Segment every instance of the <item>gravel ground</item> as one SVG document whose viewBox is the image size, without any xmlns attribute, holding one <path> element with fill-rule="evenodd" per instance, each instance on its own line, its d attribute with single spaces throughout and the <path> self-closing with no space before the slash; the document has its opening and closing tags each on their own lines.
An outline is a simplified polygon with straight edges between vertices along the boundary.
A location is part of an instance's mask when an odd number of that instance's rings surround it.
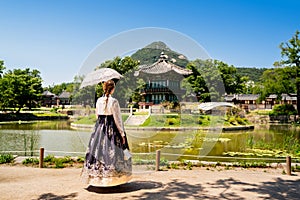
<svg viewBox="0 0 300 200">
<path fill-rule="evenodd" d="M 174 170 L 151 172 L 134 171 L 133 178 L 129 183 L 120 186 L 103 188 L 86 185 L 80 182 L 80 176 L 81 168 L 68 168 L 60 169 L 46 168 L 42 169 L 31 167 L 0 165 L 0 199 L 6 200 L 17 199 L 80 199 L 110 199 L 126 199 L 130 200 L 149 199 L 161 200 L 174 199 L 270 199 L 300 199 L 300 172 L 294 173 L 290 176 L 282 174 L 283 169 L 250 169 L 234 168 L 230 169 L 218 168 L 194 168 L 191 170 Z"/>
</svg>

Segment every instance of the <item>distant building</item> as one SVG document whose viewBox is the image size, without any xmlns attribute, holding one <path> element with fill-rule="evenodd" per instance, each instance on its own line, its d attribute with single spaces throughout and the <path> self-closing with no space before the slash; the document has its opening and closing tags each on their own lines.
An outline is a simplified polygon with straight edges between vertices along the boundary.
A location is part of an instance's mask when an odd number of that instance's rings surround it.
<svg viewBox="0 0 300 200">
<path fill-rule="evenodd" d="M 58 96 L 59 104 L 60 105 L 70 105 L 71 99 L 70 100 L 71 93 L 69 92 L 64 91 Z"/>
<path fill-rule="evenodd" d="M 266 96 L 265 103 L 265 108 L 268 109 L 272 109 L 273 107 L 276 103 L 276 101 L 278 97 L 276 94 L 270 94 L 267 98 Z"/>
<path fill-rule="evenodd" d="M 238 102 L 237 101 L 237 100 L 236 96 L 238 95 L 234 94 L 228 94 L 230 95 L 225 94 L 224 97 L 225 102 L 234 103 Z"/>
<path fill-rule="evenodd" d="M 227 95 L 228 94 L 223 95 L 225 102 L 233 103 L 247 110 L 262 109 L 273 109 L 274 105 L 279 104 L 290 104 L 294 106 L 297 110 L 297 94 L 293 93 L 289 94 L 284 93 L 280 95 L 281 99 L 278 98 L 280 97 L 276 94 L 271 94 L 259 103 L 259 99 L 260 95 L 258 94 L 233 94 Z"/>
<path fill-rule="evenodd" d="M 44 91 L 42 95 L 42 98 L 41 105 L 47 107 L 51 107 L 52 105 L 56 105 L 57 97 L 58 96 L 54 94 L 47 90 L 48 91 Z"/>
<path fill-rule="evenodd" d="M 297 94 L 291 93 L 293 94 L 281 94 L 282 99 L 281 100 L 281 104 L 288 104 L 297 105 Z"/>
<path fill-rule="evenodd" d="M 136 74 L 145 80 L 146 84 L 145 88 L 140 92 L 143 97 L 142 102 L 139 102 L 139 105 L 144 106 L 149 106 L 159 104 L 164 101 L 174 102 L 175 101 L 179 101 L 185 91 L 180 87 L 180 83 L 184 77 L 188 76 L 188 75 L 192 74 L 192 71 L 178 66 L 171 62 L 167 61 L 167 56 L 162 52 L 160 57 L 158 61 L 150 65 L 141 66 Z"/>
<path fill-rule="evenodd" d="M 258 102 L 260 95 L 258 94 L 235 94 L 231 95 L 225 95 L 224 98 L 226 102 L 228 102 L 240 105 L 240 107 L 244 108 L 246 110 L 251 110 L 258 109 Z"/>
<path fill-rule="evenodd" d="M 59 95 L 57 96 L 56 94 L 52 93 L 51 92 L 47 90 L 48 91 L 44 91 L 42 95 L 41 105 L 47 107 L 57 106 L 62 105 L 70 105 L 71 100 L 70 98 L 71 94 L 68 92 L 64 91 Z"/>
</svg>

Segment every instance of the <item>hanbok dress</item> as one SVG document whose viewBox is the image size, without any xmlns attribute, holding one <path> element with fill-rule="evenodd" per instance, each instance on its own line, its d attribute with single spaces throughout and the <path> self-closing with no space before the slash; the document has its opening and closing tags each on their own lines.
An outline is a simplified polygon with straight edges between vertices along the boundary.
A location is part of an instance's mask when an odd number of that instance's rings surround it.
<svg viewBox="0 0 300 200">
<path fill-rule="evenodd" d="M 116 99 L 111 96 L 98 98 L 96 105 L 96 113 L 98 116 L 95 126 L 90 138 L 87 149 L 83 168 L 81 174 L 81 179 L 86 183 L 90 185 L 107 187 L 108 186 L 114 186 L 126 183 L 131 179 L 132 173 L 132 163 L 131 158 L 126 158 L 123 151 L 125 148 L 129 149 L 128 143 L 122 120 L 119 103 L 117 99 Z M 126 142 L 122 145 L 122 136 L 125 136 Z"/>
</svg>

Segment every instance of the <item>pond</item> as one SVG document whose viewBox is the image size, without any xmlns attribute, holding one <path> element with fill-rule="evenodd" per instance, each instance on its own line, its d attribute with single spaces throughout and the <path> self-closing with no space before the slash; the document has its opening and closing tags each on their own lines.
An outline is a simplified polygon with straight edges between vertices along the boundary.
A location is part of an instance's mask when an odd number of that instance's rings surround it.
<svg viewBox="0 0 300 200">
<path fill-rule="evenodd" d="M 230 161 L 240 159 L 258 159 L 269 160 L 273 162 L 285 161 L 284 150 L 292 151 L 299 148 L 300 128 L 290 125 L 262 125 L 256 126 L 254 130 L 216 132 L 212 131 L 198 130 L 173 131 L 159 130 L 136 130 L 126 129 L 130 147 L 135 159 L 154 159 L 156 150 L 161 150 L 161 157 L 170 160 L 177 160 L 178 158 L 220 161 Z M 61 156 L 67 155 L 72 156 L 83 156 L 92 130 L 78 130 L 70 129 L 70 121 L 38 121 L 40 122 L 0 123 L 0 152 L 9 152 L 13 154 L 30 156 L 31 155 L 38 155 L 40 146 L 45 149 L 45 154 Z"/>
</svg>

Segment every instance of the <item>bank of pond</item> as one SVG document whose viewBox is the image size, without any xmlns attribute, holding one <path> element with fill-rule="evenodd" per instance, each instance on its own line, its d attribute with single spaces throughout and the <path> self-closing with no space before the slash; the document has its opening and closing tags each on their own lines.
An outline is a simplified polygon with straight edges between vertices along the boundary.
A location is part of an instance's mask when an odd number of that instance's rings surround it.
<svg viewBox="0 0 300 200">
<path fill-rule="evenodd" d="M 69 118 L 70 117 L 66 114 L 58 113 L 54 112 L 50 112 L 46 111 L 48 112 L 36 112 L 20 113 L 12 112 L 4 113 L 0 113 L 0 122 L 10 122 L 17 121 L 15 122 L 24 121 L 28 121 L 47 120 L 68 120 Z"/>
</svg>

